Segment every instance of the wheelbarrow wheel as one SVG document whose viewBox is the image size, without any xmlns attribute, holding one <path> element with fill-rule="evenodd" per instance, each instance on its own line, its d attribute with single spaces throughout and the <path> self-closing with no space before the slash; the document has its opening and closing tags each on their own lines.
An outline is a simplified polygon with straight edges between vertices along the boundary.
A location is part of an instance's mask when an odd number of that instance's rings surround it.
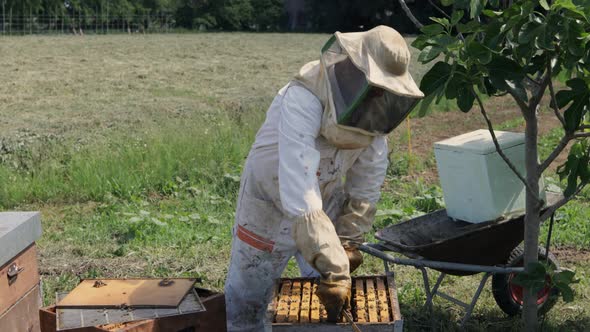
<svg viewBox="0 0 590 332">
<path fill-rule="evenodd" d="M 509 316 L 514 316 L 521 313 L 524 297 L 524 293 L 522 287 L 513 283 L 512 279 L 516 276 L 515 272 L 510 274 L 495 274 L 492 278 L 492 290 L 494 298 L 499 307 Z M 547 277 L 547 282 L 545 287 L 537 293 L 537 304 L 539 309 L 539 313 L 543 314 L 549 311 L 557 301 L 558 289 L 549 285 L 549 277 Z M 524 249 L 519 246 L 512 251 L 506 265 L 516 267 L 523 266 L 524 256 Z M 550 266 L 554 268 L 560 268 L 555 256 L 550 253 L 548 259 Z M 545 260 L 545 248 L 539 248 L 539 260 Z"/>
</svg>

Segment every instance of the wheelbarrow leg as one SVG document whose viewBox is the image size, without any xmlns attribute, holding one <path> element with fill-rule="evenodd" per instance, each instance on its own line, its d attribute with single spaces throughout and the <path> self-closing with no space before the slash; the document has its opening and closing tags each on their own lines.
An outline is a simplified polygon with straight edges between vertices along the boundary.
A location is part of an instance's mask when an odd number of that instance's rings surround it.
<svg viewBox="0 0 590 332">
<path fill-rule="evenodd" d="M 431 291 L 430 284 L 428 276 L 428 273 L 425 267 L 419 267 L 420 271 L 422 272 L 424 287 L 427 299 L 426 300 L 425 307 L 427 307 L 429 312 L 431 323 L 431 330 L 435 331 L 435 323 L 433 309 L 433 299 L 434 295 Z"/>
<path fill-rule="evenodd" d="M 426 298 L 425 307 L 429 307 L 428 308 L 432 314 L 433 295 L 431 291 L 428 275 L 426 268 L 422 267 L 420 268 L 419 268 L 422 273 L 425 292 L 426 294 Z"/>
<path fill-rule="evenodd" d="M 446 276 L 446 273 L 440 273 L 440 274 L 432 290 L 432 297 L 436 296 L 439 288 L 443 280 Z"/>
<path fill-rule="evenodd" d="M 464 326 L 469 319 L 478 300 L 480 296 L 487 281 L 491 275 L 492 274 L 488 272 L 483 276 L 478 288 L 472 299 L 470 305 L 466 308 L 466 312 L 462 320 L 460 325 L 463 330 Z"/>
<path fill-rule="evenodd" d="M 424 306 L 429 308 L 430 309 L 432 308 L 433 300 L 436 295 L 437 295 L 438 291 L 438 289 L 446 275 L 445 273 L 441 273 L 438 278 L 433 288 L 431 290 L 430 287 L 427 270 L 424 268 L 419 268 L 422 272 L 423 277 L 424 281 L 424 286 L 426 294 L 427 299 Z"/>
</svg>

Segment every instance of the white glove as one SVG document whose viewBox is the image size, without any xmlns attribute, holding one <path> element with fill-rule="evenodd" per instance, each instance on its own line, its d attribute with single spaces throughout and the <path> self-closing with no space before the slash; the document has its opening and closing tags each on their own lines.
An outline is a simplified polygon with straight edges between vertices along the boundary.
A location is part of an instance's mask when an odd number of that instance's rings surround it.
<svg viewBox="0 0 590 332">
<path fill-rule="evenodd" d="M 341 216 L 337 220 L 335 224 L 336 233 L 337 233 L 342 243 L 346 247 L 357 247 L 364 242 L 364 234 L 370 231 L 376 214 L 376 207 L 367 200 L 351 198 L 349 198 L 344 205 Z"/>
<path fill-rule="evenodd" d="M 295 219 L 293 226 L 292 234 L 297 248 L 301 253 L 304 259 L 315 269 L 320 273 L 322 280 L 334 282 L 339 281 L 346 281 L 350 282 L 349 261 L 347 256 L 334 227 L 328 216 L 321 210 L 316 210 L 305 214 Z"/>
</svg>

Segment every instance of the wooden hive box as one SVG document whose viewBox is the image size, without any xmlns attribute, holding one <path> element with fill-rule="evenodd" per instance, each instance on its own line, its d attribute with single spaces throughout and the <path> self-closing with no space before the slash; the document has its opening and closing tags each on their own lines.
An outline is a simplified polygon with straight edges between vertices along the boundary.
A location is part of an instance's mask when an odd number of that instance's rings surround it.
<svg viewBox="0 0 590 332">
<path fill-rule="evenodd" d="M 68 332 L 110 332 L 114 331 L 121 332 L 176 332 L 180 331 L 201 332 L 226 332 L 225 301 L 224 294 L 200 288 L 195 289 L 207 311 L 203 312 L 153 319 L 117 324 L 112 324 L 100 326 L 75 329 L 68 330 Z M 39 309 L 39 317 L 41 324 L 41 332 L 56 332 L 56 319 L 55 306 L 51 306 Z"/>
<path fill-rule="evenodd" d="M 337 324 L 326 323 L 327 315 L 315 293 L 319 280 L 312 278 L 294 278 L 292 279 L 281 279 L 275 289 L 275 294 L 269 308 L 269 314 L 273 322 L 273 331 L 352 331 L 349 323 L 344 321 Z M 389 275 L 356 277 L 352 277 L 352 288 L 351 311 L 354 320 L 363 332 L 392 331 L 398 332 L 403 330 L 403 320 L 401 316 L 393 273 Z"/>
<path fill-rule="evenodd" d="M 40 213 L 36 212 L 1 212 L 0 217 L 0 331 L 6 332 L 18 331 L 39 332 L 39 322 L 37 312 L 41 304 L 41 293 L 39 285 L 40 277 L 39 277 L 35 242 L 41 235 Z"/>
</svg>

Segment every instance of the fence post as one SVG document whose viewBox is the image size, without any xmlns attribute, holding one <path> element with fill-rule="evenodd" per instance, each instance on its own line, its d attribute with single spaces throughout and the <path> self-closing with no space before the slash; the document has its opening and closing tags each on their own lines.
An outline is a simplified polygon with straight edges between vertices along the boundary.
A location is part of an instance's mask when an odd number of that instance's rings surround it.
<svg viewBox="0 0 590 332">
<path fill-rule="evenodd" d="M 3 35 L 5 34 L 6 18 L 5 7 L 5 3 L 3 0 L 2 5 L 2 17 L 3 15 L 2 24 L 2 33 Z"/>
</svg>

